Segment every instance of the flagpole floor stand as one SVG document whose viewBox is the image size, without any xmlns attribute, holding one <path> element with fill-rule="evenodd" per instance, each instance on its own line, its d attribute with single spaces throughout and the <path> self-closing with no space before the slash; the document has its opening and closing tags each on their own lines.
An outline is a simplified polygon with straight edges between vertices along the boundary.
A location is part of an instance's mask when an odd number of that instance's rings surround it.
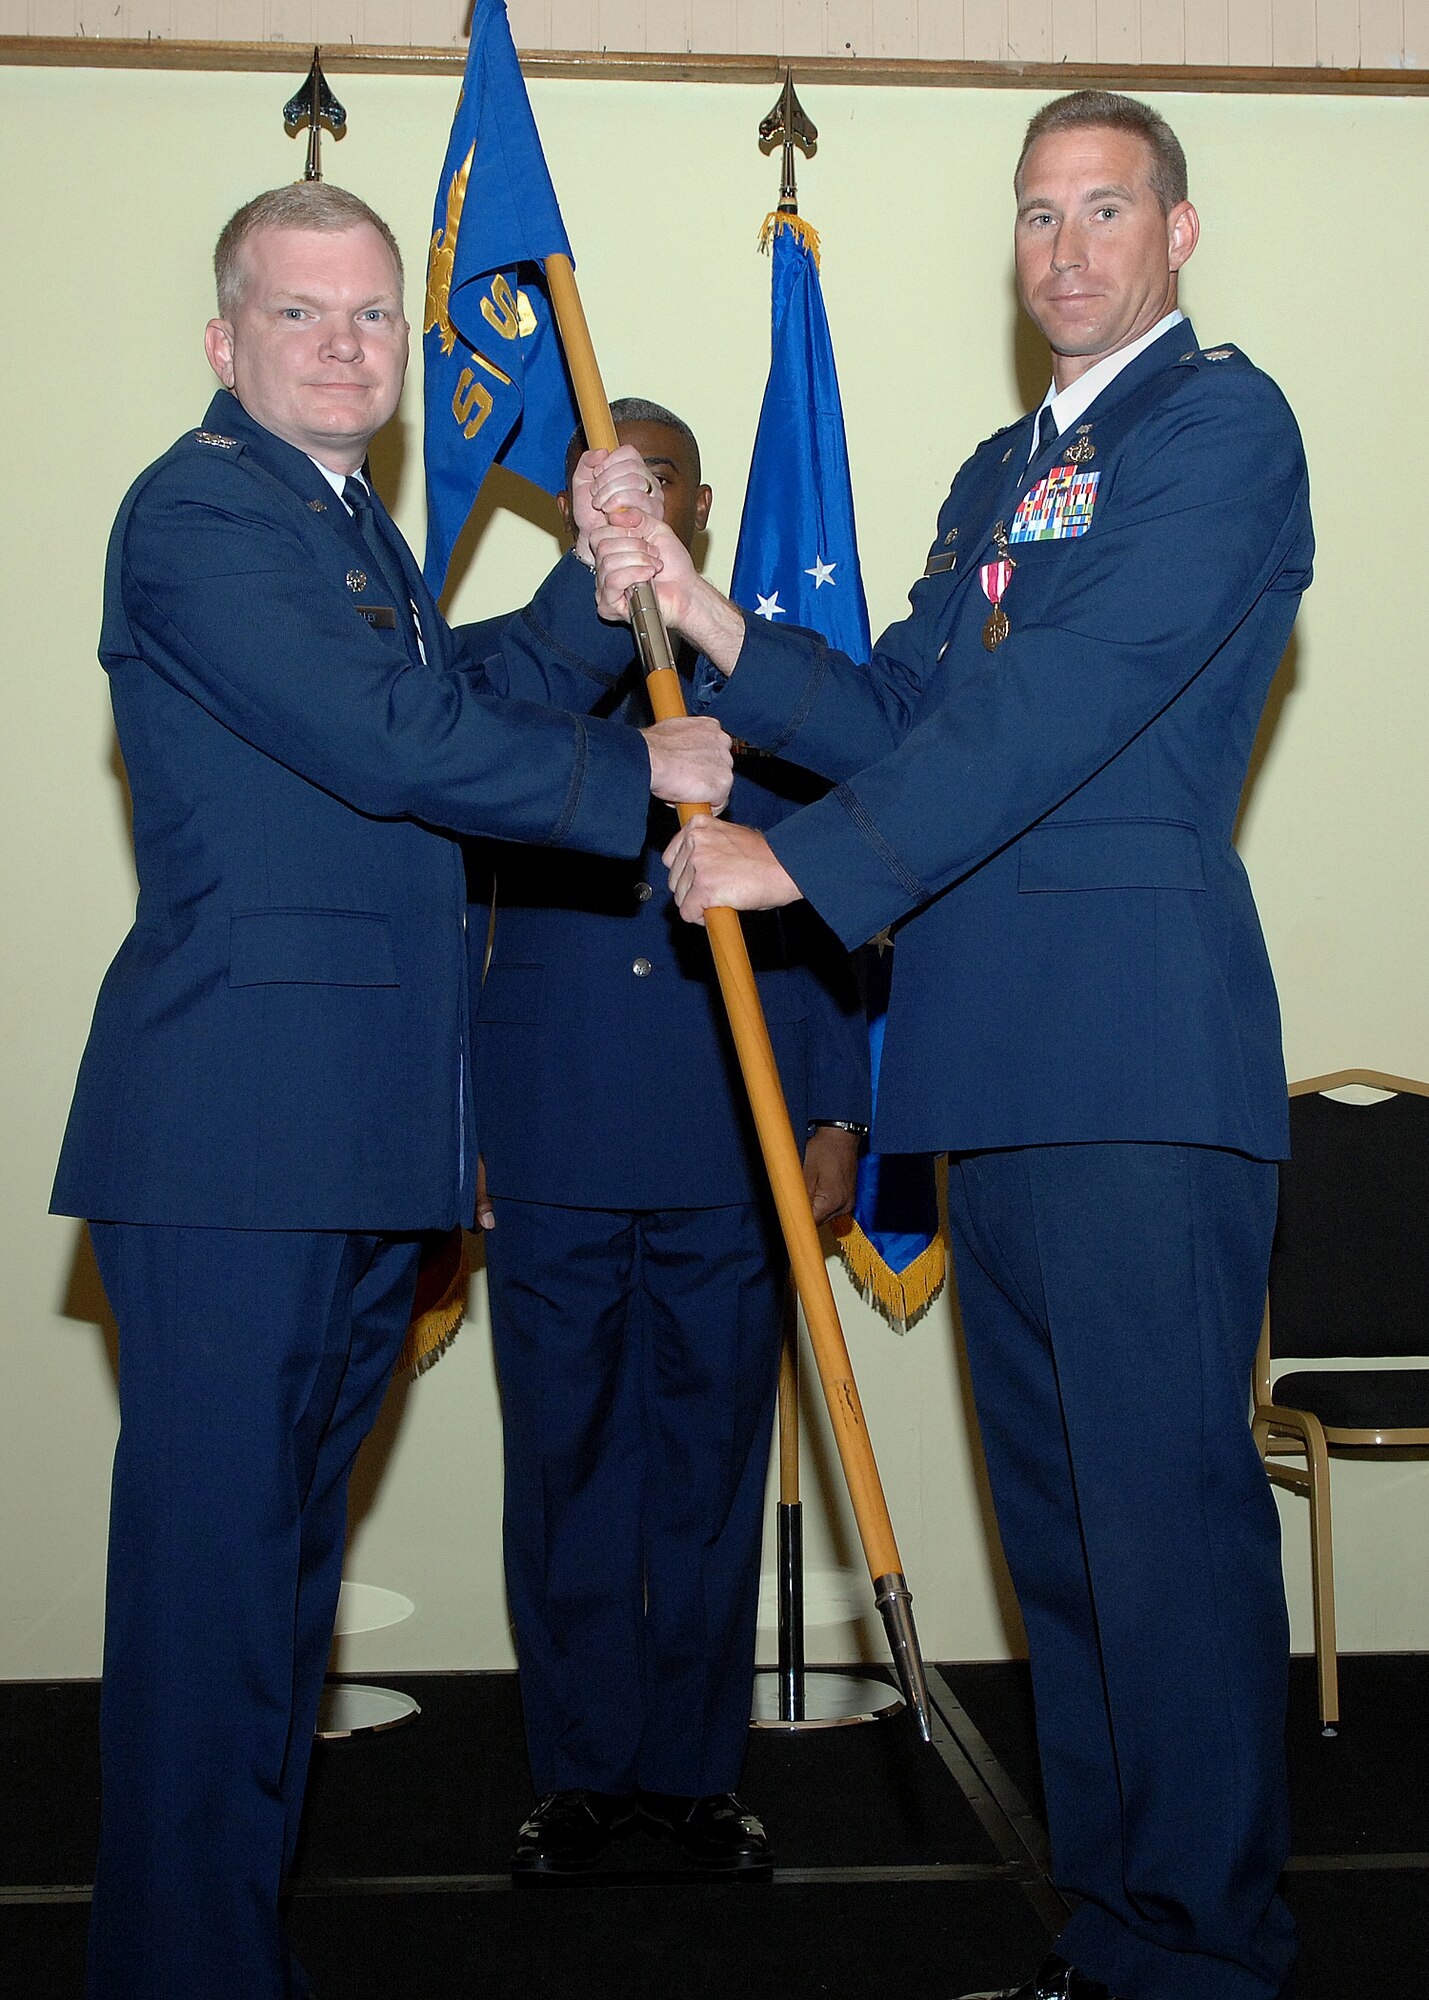
<svg viewBox="0 0 1429 2000">
<path fill-rule="evenodd" d="M 316 1740 L 329 1741 L 391 1730 L 415 1719 L 421 1712 L 419 1703 L 410 1695 L 382 1686 L 329 1681 L 323 1687 L 315 1733 Z"/>
<path fill-rule="evenodd" d="M 782 1713 L 783 1676 L 776 1667 L 755 1671 L 750 1728 L 793 1734 L 887 1720 L 903 1711 L 904 1703 L 897 1690 L 885 1682 L 833 1669 L 809 1669 L 803 1674 L 801 1714 L 791 1717 Z"/>
</svg>

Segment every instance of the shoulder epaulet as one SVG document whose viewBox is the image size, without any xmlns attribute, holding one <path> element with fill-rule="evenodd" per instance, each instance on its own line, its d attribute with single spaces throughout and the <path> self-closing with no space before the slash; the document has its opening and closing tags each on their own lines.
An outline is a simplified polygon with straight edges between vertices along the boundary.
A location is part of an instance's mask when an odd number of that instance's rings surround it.
<svg viewBox="0 0 1429 2000">
<path fill-rule="evenodd" d="M 1248 357 L 1238 348 L 1228 343 L 1205 349 L 1193 349 L 1179 356 L 1179 364 L 1197 366 L 1212 364 L 1239 363 L 1244 366 L 1250 366 Z"/>
</svg>

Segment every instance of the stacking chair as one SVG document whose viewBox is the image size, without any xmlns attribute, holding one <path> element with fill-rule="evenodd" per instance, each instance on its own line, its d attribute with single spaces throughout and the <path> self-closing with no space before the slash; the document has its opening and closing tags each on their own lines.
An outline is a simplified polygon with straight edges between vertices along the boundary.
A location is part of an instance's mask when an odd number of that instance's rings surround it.
<svg viewBox="0 0 1429 2000">
<path fill-rule="evenodd" d="M 1330 1455 L 1429 1447 L 1429 1365 L 1385 1366 L 1385 1362 L 1429 1355 L 1429 1085 L 1377 1072 L 1347 1070 L 1292 1085 L 1290 1098 L 1291 1159 L 1280 1169 L 1280 1204 L 1270 1272 L 1266 1320 L 1256 1360 L 1252 1430 L 1272 1483 L 1304 1494 L 1309 1499 L 1315 1646 L 1322 1732 L 1337 1734 L 1339 1713 L 1330 1510 Z M 1323 1094 L 1348 1085 L 1367 1086 L 1394 1094 L 1368 1103 L 1346 1102 Z M 1280 1466 L 1272 1460 L 1285 1453 L 1304 1457 L 1304 1467 Z M 1282 1372 L 1285 1362 L 1313 1363 Z"/>
</svg>

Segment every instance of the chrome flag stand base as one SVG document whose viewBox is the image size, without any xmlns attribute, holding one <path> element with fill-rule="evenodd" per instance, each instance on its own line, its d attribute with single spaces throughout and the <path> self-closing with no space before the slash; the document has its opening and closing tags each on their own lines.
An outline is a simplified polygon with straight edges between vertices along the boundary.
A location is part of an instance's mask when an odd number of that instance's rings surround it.
<svg viewBox="0 0 1429 2000">
<path fill-rule="evenodd" d="M 806 1669 L 804 1655 L 802 1504 L 780 1502 L 777 1512 L 778 1542 L 778 1667 L 755 1672 L 750 1727 L 792 1733 L 882 1720 L 901 1712 L 905 1702 L 890 1685 L 839 1669 Z"/>
<path fill-rule="evenodd" d="M 326 1741 L 345 1739 L 361 1734 L 387 1731 L 415 1719 L 421 1712 L 418 1702 L 410 1695 L 386 1687 L 330 1681 L 324 1683 L 315 1731 L 315 1740 Z"/>
<path fill-rule="evenodd" d="M 777 1669 L 761 1669 L 755 1675 L 750 1728 L 791 1733 L 885 1720 L 902 1712 L 904 1704 L 900 1695 L 888 1683 L 864 1678 L 838 1669 L 805 1669 L 791 1690 Z"/>
</svg>

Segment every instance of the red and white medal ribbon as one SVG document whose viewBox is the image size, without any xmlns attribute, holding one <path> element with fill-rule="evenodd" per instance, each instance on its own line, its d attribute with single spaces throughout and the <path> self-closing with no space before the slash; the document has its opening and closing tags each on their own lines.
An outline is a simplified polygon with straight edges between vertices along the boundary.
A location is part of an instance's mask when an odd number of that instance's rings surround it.
<svg viewBox="0 0 1429 2000">
<path fill-rule="evenodd" d="M 993 609 L 983 629 L 983 643 L 988 651 L 995 651 L 1008 634 L 1009 628 L 1007 617 L 1000 604 L 1011 580 L 1015 565 L 1009 557 L 980 566 L 980 584 Z"/>
</svg>

